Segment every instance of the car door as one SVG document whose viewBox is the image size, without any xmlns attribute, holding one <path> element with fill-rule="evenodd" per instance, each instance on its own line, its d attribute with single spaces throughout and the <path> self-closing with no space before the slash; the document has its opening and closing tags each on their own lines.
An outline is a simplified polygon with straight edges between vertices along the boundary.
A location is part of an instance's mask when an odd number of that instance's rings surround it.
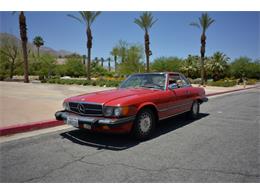
<svg viewBox="0 0 260 195">
<path fill-rule="evenodd" d="M 190 108 L 190 92 L 189 88 L 190 86 L 184 81 L 182 76 L 179 74 L 175 73 L 169 75 L 169 79 L 173 78 L 176 82 L 180 81 L 184 84 L 182 85 L 177 84 L 177 88 L 170 89 L 172 93 L 170 111 L 171 109 L 171 115 L 175 115 L 188 111 Z"/>
<path fill-rule="evenodd" d="M 184 103 L 188 106 L 185 106 L 185 110 L 186 109 L 189 111 L 192 105 L 193 101 L 192 86 L 190 82 L 184 75 L 180 74 L 180 76 L 184 84 L 184 87 L 186 91 L 186 95 L 188 95 L 184 98 L 186 98 L 186 101 Z"/>
</svg>

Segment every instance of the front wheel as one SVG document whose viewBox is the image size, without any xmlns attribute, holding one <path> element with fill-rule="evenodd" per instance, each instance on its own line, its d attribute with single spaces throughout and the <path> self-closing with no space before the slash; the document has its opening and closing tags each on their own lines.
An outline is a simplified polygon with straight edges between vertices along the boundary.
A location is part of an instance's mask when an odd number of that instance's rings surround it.
<svg viewBox="0 0 260 195">
<path fill-rule="evenodd" d="M 200 109 L 200 105 L 198 101 L 197 100 L 193 102 L 191 109 L 188 113 L 188 118 L 193 119 L 197 119 L 199 116 Z"/>
<path fill-rule="evenodd" d="M 155 118 L 154 114 L 151 109 L 146 108 L 146 109 L 141 110 L 138 114 L 135 121 L 133 128 L 132 133 L 135 138 L 139 140 L 145 140 L 149 138 L 154 130 L 155 130 Z"/>
</svg>

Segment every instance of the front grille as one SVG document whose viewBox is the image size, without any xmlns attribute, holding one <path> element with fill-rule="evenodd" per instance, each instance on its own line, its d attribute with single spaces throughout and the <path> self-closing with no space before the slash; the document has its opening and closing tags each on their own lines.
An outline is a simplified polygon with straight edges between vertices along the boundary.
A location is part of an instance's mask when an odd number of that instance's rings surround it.
<svg viewBox="0 0 260 195">
<path fill-rule="evenodd" d="M 69 105 L 70 111 L 80 114 L 86 115 L 97 116 L 102 116 L 103 114 L 102 109 L 102 105 L 98 104 L 86 103 L 70 102 L 69 101 Z"/>
</svg>

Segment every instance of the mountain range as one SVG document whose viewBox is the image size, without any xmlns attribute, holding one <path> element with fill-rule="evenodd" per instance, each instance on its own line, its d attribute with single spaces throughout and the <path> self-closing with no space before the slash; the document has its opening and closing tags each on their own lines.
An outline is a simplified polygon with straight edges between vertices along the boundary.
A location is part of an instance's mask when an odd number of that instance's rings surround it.
<svg viewBox="0 0 260 195">
<path fill-rule="evenodd" d="M 47 53 L 51 54 L 57 57 L 63 57 L 67 55 L 75 54 L 75 52 L 72 52 L 64 50 L 56 50 L 49 47 L 41 46 L 40 48 L 40 52 Z M 4 33 L 0 32 L 0 47 L 3 43 L 5 39 L 6 40 L 8 39 L 17 43 L 18 44 L 22 43 L 21 42 L 21 40 L 15 36 L 11 34 L 7 33 Z M 27 48 L 28 46 L 28 50 L 32 50 L 30 51 L 36 52 L 37 50 L 36 46 L 32 43 L 28 41 Z"/>
</svg>

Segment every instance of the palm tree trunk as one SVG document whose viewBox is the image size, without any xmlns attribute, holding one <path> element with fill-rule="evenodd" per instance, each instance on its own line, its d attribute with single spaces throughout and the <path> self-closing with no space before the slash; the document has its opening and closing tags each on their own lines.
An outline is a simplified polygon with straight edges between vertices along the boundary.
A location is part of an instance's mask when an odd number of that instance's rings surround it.
<svg viewBox="0 0 260 195">
<path fill-rule="evenodd" d="M 117 56 L 115 54 L 114 58 L 115 66 L 115 73 L 117 70 Z"/>
<path fill-rule="evenodd" d="M 150 72 L 149 63 L 149 54 L 146 53 L 146 71 L 149 72 Z"/>
<path fill-rule="evenodd" d="M 149 39 L 149 35 L 147 31 L 145 33 L 145 47 L 146 61 L 146 72 L 149 72 L 150 71 L 149 66 L 149 58 L 150 52 L 149 43 L 150 45 Z"/>
<path fill-rule="evenodd" d="M 37 47 L 37 55 L 39 58 L 39 47 Z"/>
<path fill-rule="evenodd" d="M 101 61 L 101 65 L 103 68 L 104 64 L 104 58 L 102 56 Z"/>
<path fill-rule="evenodd" d="M 10 65 L 10 76 L 9 74 L 11 80 L 13 77 L 14 67 L 15 63 L 15 59 L 12 59 L 12 63 Z"/>
<path fill-rule="evenodd" d="M 88 54 L 87 65 L 87 79 L 90 80 L 91 80 L 90 75 L 90 71 L 91 57 L 91 48 L 88 48 L 88 52 L 87 56 Z"/>
<path fill-rule="evenodd" d="M 21 11 L 19 17 L 20 34 L 22 43 L 22 47 L 24 62 L 24 81 L 25 83 L 29 83 L 29 77 L 28 66 L 28 62 L 27 45 L 27 34 L 26 30 L 27 32 L 26 23 L 26 19 L 23 11 Z"/>
<path fill-rule="evenodd" d="M 206 40 L 206 36 L 204 32 L 203 32 L 201 36 L 201 51 L 200 49 L 201 57 L 201 85 L 204 85 L 205 82 L 204 81 L 205 77 L 204 79 L 205 74 L 204 63 L 205 54 Z"/>
<path fill-rule="evenodd" d="M 111 69 L 111 64 L 110 63 L 111 59 L 109 58 L 108 58 L 108 69 L 110 73 Z"/>
<path fill-rule="evenodd" d="M 92 43 L 92 39 L 93 39 L 90 27 L 87 27 L 87 43 L 88 53 L 87 68 L 87 79 L 90 80 L 91 80 L 90 70 L 91 62 L 91 53 Z"/>
</svg>

